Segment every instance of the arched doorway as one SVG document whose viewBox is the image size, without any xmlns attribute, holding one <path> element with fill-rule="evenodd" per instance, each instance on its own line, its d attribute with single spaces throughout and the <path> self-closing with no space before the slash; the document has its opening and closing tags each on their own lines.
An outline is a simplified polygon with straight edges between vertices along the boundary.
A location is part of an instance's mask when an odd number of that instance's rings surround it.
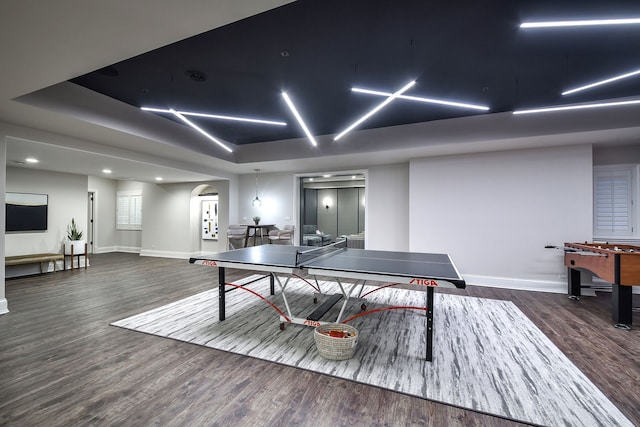
<svg viewBox="0 0 640 427">
<path fill-rule="evenodd" d="M 192 245 L 199 254 L 219 252 L 226 250 L 226 231 L 228 227 L 229 209 L 228 182 L 217 182 L 197 185 L 191 192 L 191 202 L 190 211 L 191 215 Z"/>
</svg>

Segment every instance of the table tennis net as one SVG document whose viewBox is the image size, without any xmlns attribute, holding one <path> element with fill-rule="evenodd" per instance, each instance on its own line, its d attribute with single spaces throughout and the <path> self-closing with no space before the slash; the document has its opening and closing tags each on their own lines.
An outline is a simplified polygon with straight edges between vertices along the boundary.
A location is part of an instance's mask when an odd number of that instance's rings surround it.
<svg viewBox="0 0 640 427">
<path fill-rule="evenodd" d="M 299 266 L 304 265 L 311 260 L 327 254 L 329 254 L 340 250 L 346 247 L 346 239 L 342 239 L 334 243 L 320 247 L 306 250 L 298 250 L 296 253 L 296 265 Z"/>
</svg>

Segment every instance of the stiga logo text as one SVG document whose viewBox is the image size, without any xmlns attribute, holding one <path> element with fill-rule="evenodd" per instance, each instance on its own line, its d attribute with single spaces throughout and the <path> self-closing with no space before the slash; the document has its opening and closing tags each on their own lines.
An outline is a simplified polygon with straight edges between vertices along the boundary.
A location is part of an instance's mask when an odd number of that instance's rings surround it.
<svg viewBox="0 0 640 427">
<path fill-rule="evenodd" d="M 215 261 L 209 260 L 203 260 L 203 263 L 201 264 L 208 266 L 217 267 L 217 263 Z"/>
<path fill-rule="evenodd" d="M 430 279 L 412 278 L 409 284 L 414 284 L 418 285 L 431 286 L 437 287 L 438 283 L 434 280 Z"/>
</svg>

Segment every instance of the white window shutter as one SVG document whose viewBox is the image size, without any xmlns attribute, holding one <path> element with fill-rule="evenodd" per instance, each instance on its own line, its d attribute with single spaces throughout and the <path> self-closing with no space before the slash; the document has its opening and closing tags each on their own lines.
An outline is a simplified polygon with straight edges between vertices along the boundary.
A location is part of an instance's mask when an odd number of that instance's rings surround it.
<svg viewBox="0 0 640 427">
<path fill-rule="evenodd" d="M 129 221 L 129 212 L 130 208 L 129 203 L 129 197 L 125 195 L 118 194 L 117 199 L 117 216 L 116 214 L 117 222 L 117 226 L 123 226 L 128 225 Z"/>
<path fill-rule="evenodd" d="M 136 226 L 142 226 L 142 195 L 132 195 L 130 199 L 131 204 L 130 215 L 130 224 Z"/>
<path fill-rule="evenodd" d="M 125 230 L 142 230 L 142 195 L 140 191 L 118 191 L 117 196 L 116 229 Z"/>
<path fill-rule="evenodd" d="M 633 232 L 633 203 L 632 199 L 633 191 L 633 168 L 622 167 L 618 168 L 606 168 L 594 170 L 594 236 L 631 236 Z"/>
</svg>

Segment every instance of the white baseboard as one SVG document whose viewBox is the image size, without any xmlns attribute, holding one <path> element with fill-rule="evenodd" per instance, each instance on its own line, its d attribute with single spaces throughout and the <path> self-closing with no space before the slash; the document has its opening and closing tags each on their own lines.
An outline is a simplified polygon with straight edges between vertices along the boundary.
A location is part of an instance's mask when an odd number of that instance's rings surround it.
<svg viewBox="0 0 640 427">
<path fill-rule="evenodd" d="M 118 252 L 129 253 L 141 253 L 141 247 L 134 247 L 114 246 L 108 247 L 93 247 L 93 254 L 98 254 Z"/>
<path fill-rule="evenodd" d="M 566 281 L 548 281 L 510 278 L 467 275 L 463 275 L 467 284 L 472 285 L 497 288 L 519 290 L 567 294 L 568 292 L 568 285 Z M 610 284 L 596 277 L 583 277 L 582 282 L 583 286 L 605 286 L 604 289 L 596 289 L 600 292 L 611 292 L 606 286 Z M 633 286 L 632 292 L 635 294 L 640 294 L 640 286 Z M 587 291 L 583 290 L 583 293 Z"/>
<path fill-rule="evenodd" d="M 171 258 L 180 259 L 188 259 L 193 256 L 193 253 L 181 252 L 160 251 L 152 250 L 140 250 L 140 256 L 157 257 Z"/>
<path fill-rule="evenodd" d="M 93 253 L 95 254 L 108 253 L 117 252 L 119 251 L 117 246 L 113 246 L 111 247 L 94 247 L 93 249 Z"/>
<path fill-rule="evenodd" d="M 139 247 L 126 247 L 118 246 L 112 251 L 110 252 L 118 252 L 131 253 L 135 253 L 140 254 L 141 252 L 141 248 Z"/>
<path fill-rule="evenodd" d="M 545 292 L 567 294 L 567 281 L 550 281 L 523 279 L 499 277 L 464 275 L 463 276 L 467 284 L 479 286 L 518 290 Z"/>
<path fill-rule="evenodd" d="M 8 303 L 6 298 L 1 298 L 0 301 L 0 315 L 5 314 L 9 312 L 8 307 Z"/>
</svg>

